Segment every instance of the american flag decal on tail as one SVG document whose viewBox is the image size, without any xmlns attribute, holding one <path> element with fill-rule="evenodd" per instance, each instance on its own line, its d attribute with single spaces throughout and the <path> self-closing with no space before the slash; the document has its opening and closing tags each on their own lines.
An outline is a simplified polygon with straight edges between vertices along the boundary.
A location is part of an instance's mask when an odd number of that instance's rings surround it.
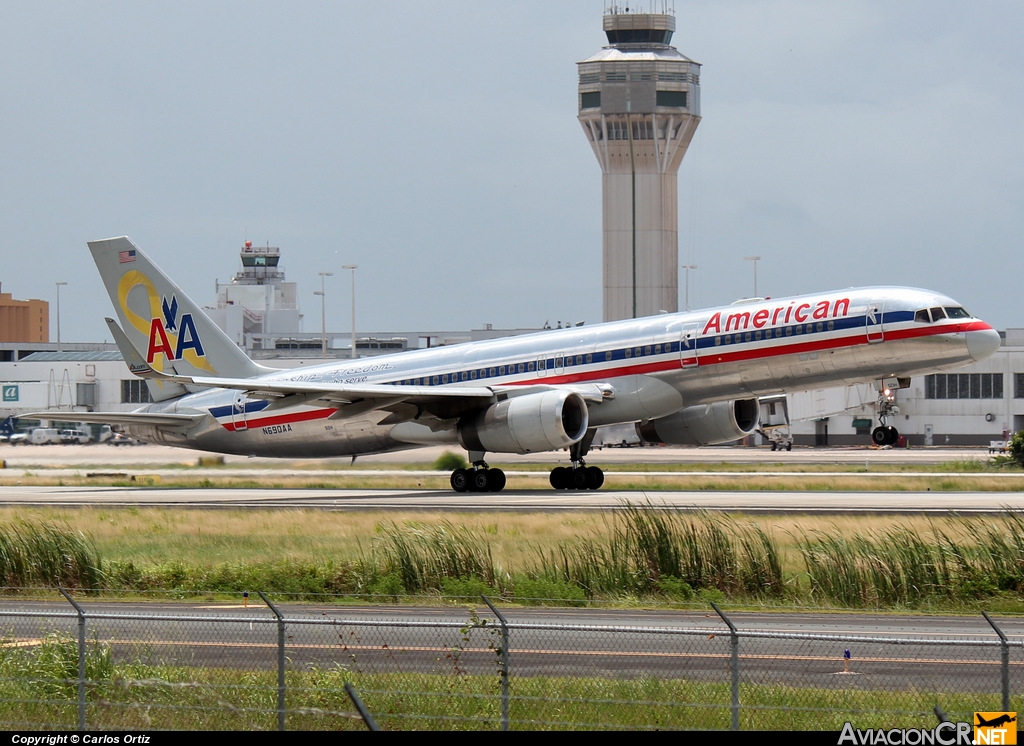
<svg viewBox="0 0 1024 746">
<path fill-rule="evenodd" d="M 134 262 L 136 259 L 136 249 L 130 250 L 119 251 L 119 263 L 123 263 Z"/>
</svg>

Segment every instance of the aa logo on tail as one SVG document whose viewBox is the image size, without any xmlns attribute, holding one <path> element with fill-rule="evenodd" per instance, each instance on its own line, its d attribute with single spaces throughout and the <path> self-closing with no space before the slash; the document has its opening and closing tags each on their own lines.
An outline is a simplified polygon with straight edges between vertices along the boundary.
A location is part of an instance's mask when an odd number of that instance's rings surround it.
<svg viewBox="0 0 1024 746">
<path fill-rule="evenodd" d="M 163 354 L 168 362 L 181 359 L 188 350 L 193 350 L 197 356 L 204 357 L 205 353 L 191 313 L 185 313 L 178 319 L 178 305 L 176 297 L 172 296 L 169 304 L 166 297 L 161 300 L 162 317 L 155 317 L 151 321 L 146 361 L 152 365 L 157 355 Z"/>
</svg>

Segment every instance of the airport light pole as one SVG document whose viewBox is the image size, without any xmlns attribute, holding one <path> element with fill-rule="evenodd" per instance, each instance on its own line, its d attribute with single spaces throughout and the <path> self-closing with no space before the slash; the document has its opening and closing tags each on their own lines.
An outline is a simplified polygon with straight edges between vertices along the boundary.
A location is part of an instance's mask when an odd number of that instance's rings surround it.
<svg viewBox="0 0 1024 746">
<path fill-rule="evenodd" d="M 691 310 L 690 304 L 689 291 L 690 288 L 689 281 L 690 270 L 694 270 L 698 268 L 698 265 L 687 264 L 682 265 L 682 267 L 685 271 L 685 310 L 687 311 Z"/>
<path fill-rule="evenodd" d="M 322 358 L 326 358 L 327 342 L 326 334 L 325 311 L 325 277 L 333 276 L 333 272 L 318 272 L 321 279 L 321 291 L 314 291 L 314 295 L 319 295 L 321 299 L 322 333 Z"/>
<path fill-rule="evenodd" d="M 69 284 L 65 281 L 56 281 L 56 321 L 57 341 L 58 351 L 62 351 L 61 344 L 60 311 L 60 290 L 61 286 L 65 286 Z"/>
<path fill-rule="evenodd" d="M 753 297 L 758 297 L 757 276 L 757 263 L 761 258 L 761 256 L 754 255 L 756 256 L 750 256 L 744 257 L 744 260 L 753 262 L 754 290 Z"/>
<path fill-rule="evenodd" d="M 351 270 L 351 316 L 352 320 L 351 339 L 351 358 L 354 359 L 357 357 L 356 343 L 356 315 L 355 286 L 355 271 L 359 266 L 352 264 L 350 265 L 343 265 L 341 269 Z"/>
</svg>

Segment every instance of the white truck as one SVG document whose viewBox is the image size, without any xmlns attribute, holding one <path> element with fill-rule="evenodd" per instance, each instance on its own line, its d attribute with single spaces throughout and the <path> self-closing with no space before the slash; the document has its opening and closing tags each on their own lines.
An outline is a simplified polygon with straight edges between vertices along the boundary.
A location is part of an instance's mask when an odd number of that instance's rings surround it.
<svg viewBox="0 0 1024 746">
<path fill-rule="evenodd" d="M 58 444 L 62 443 L 60 432 L 54 428 L 35 428 L 30 432 L 27 442 L 33 445 Z"/>
<path fill-rule="evenodd" d="M 64 444 L 87 444 L 91 442 L 92 438 L 90 434 L 87 430 L 77 428 L 75 429 L 65 429 L 60 431 L 60 442 Z"/>
</svg>

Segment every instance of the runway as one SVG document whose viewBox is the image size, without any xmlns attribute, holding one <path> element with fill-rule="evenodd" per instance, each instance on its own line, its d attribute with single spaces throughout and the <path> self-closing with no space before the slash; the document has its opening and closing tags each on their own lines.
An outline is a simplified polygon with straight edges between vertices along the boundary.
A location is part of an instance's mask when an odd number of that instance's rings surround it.
<svg viewBox="0 0 1024 746">
<path fill-rule="evenodd" d="M 970 461 L 987 461 L 990 456 L 986 448 L 925 448 L 903 449 L 866 447 L 841 447 L 829 448 L 795 447 L 792 452 L 772 451 L 766 447 L 725 446 L 692 448 L 679 447 L 605 448 L 591 451 L 587 461 L 603 467 L 614 464 L 665 464 L 724 463 L 747 464 L 841 464 L 880 468 L 893 465 L 929 465 Z M 194 467 L 205 454 L 194 450 L 154 445 L 124 446 L 116 447 L 104 444 L 79 445 L 13 446 L 0 444 L 0 457 L 8 468 L 52 468 L 142 465 L 169 465 Z M 356 466 L 385 467 L 395 464 L 422 464 L 427 468 L 445 451 L 461 453 L 459 448 L 435 446 L 357 457 Z M 352 458 L 289 460 L 225 455 L 224 465 L 245 468 L 274 469 L 300 466 L 304 468 L 327 469 L 352 465 Z M 490 458 L 513 469 L 518 464 L 568 464 L 568 456 L 564 450 L 524 455 L 504 454 Z"/>
<path fill-rule="evenodd" d="M 456 493 L 446 490 L 390 489 L 176 489 L 113 487 L 60 487 L 0 486 L 0 505 L 12 507 L 58 507 L 73 508 L 93 506 L 228 509 L 308 509 L 341 511 L 372 510 L 476 511 L 508 511 L 531 512 L 604 510 L 639 504 L 683 510 L 755 513 L 942 514 L 950 512 L 969 514 L 1024 510 L 1024 492 L 840 492 L 638 491 L 556 492 L 552 490 L 508 490 L 498 493 Z"/>
<path fill-rule="evenodd" d="M 853 689 L 994 692 L 999 686 L 999 643 L 997 634 L 981 615 L 959 616 L 729 612 L 740 641 L 739 665 L 746 682 L 847 691 Z M 512 676 L 587 676 L 599 678 L 651 677 L 725 682 L 728 675 L 730 632 L 724 621 L 711 610 L 561 609 L 514 607 L 502 611 L 510 630 Z M 495 671 L 494 628 L 467 633 L 468 609 L 397 606 L 348 607 L 278 603 L 277 609 L 287 621 L 287 664 L 294 670 L 356 665 L 361 673 L 404 671 L 451 674 L 451 650 L 458 650 L 460 673 L 486 675 Z M 249 605 L 197 603 L 150 604 L 80 601 L 93 635 L 109 643 L 116 657 L 134 660 L 142 647 L 149 661 L 172 665 L 273 669 L 277 617 L 255 597 Z M 67 603 L 11 600 L 0 605 L 0 620 L 12 628 L 11 637 L 24 647 L 38 644 L 44 625 L 70 628 L 79 618 Z M 997 622 L 1013 648 L 1012 677 L 1015 682 L 1022 673 L 1018 656 L 1022 620 L 1000 616 Z M 843 663 L 844 650 L 852 651 L 850 664 Z"/>
<path fill-rule="evenodd" d="M 0 449 L 6 486 L 0 486 L 0 505 L 62 507 L 161 507 L 231 509 L 402 510 L 445 511 L 567 511 L 615 509 L 627 503 L 655 505 L 673 509 L 754 513 L 985 513 L 1024 509 L 1024 492 L 946 492 L 670 490 L 660 491 L 605 489 L 595 492 L 554 491 L 546 488 L 516 489 L 514 479 L 525 476 L 539 477 L 537 472 L 516 471 L 516 465 L 567 463 L 563 452 L 501 457 L 511 484 L 503 493 L 455 493 L 449 490 L 410 488 L 350 489 L 276 489 L 55 486 L 28 486 L 15 483 L 21 478 L 36 476 L 55 480 L 111 472 L 126 480 L 138 475 L 169 481 L 186 474 L 197 480 L 208 479 L 293 477 L 315 480 L 341 476 L 405 476 L 411 481 L 423 476 L 439 476 L 431 464 L 446 448 L 426 448 L 359 458 L 353 471 L 350 459 L 280 460 L 225 456 L 223 466 L 197 466 L 202 453 L 160 446 L 113 447 L 105 445 L 9 447 Z M 838 476 L 842 467 L 863 466 L 857 477 L 891 476 L 891 467 L 989 460 L 986 449 L 795 448 L 792 452 L 772 452 L 765 448 L 722 447 L 714 448 L 615 448 L 594 452 L 589 463 L 600 464 L 610 476 L 618 465 L 650 464 L 644 474 L 659 476 L 659 467 L 677 464 L 779 464 L 780 472 L 758 472 L 758 476 L 796 476 L 791 466 L 835 464 L 837 472 L 813 472 L 815 478 Z M 956 477 L 968 480 L 976 476 L 1013 478 L 1017 475 L 958 471 Z M 687 472 L 685 478 L 698 479 L 712 472 Z M 421 470 L 409 470 L 408 465 L 423 465 Z"/>
</svg>

